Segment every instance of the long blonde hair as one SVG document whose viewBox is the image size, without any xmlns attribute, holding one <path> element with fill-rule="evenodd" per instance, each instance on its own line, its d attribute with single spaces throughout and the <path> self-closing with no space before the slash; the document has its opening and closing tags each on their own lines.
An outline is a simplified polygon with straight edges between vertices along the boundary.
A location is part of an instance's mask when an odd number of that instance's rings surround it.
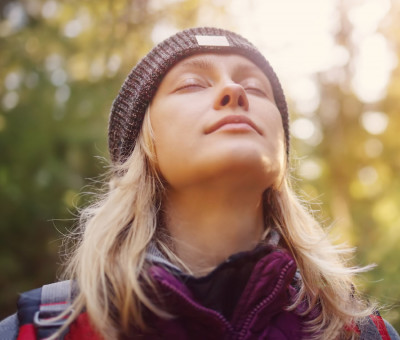
<svg viewBox="0 0 400 340">
<path fill-rule="evenodd" d="M 162 249 L 171 262 L 183 267 L 184 265 L 157 234 L 157 219 L 164 192 L 164 186 L 157 169 L 154 142 L 149 116 L 146 114 L 142 129 L 132 153 L 125 163 L 113 166 L 109 189 L 93 204 L 82 211 L 78 232 L 78 241 L 69 260 L 64 276 L 77 281 L 79 292 L 73 304 L 73 312 L 68 319 L 67 325 L 85 308 L 96 331 L 106 339 L 117 338 L 121 335 L 130 333 L 133 327 L 144 330 L 147 326 L 143 317 L 143 306 L 164 319 L 172 316 L 154 303 L 142 288 L 144 282 L 151 287 L 155 287 L 146 273 L 145 253 L 147 248 L 152 239 Z M 345 327 L 371 313 L 372 307 L 368 307 L 358 295 L 353 276 L 362 269 L 347 266 L 343 256 L 347 251 L 330 243 L 324 230 L 303 205 L 290 187 L 287 175 L 279 190 L 268 189 L 265 195 L 265 208 L 266 229 L 273 228 L 279 232 L 285 245 L 295 258 L 302 278 L 297 299 L 288 309 L 294 309 L 304 300 L 308 301 L 310 310 L 317 306 L 321 309 L 319 316 L 306 326 L 311 337 L 323 339 L 350 338 L 356 336 L 346 332 Z"/>
</svg>

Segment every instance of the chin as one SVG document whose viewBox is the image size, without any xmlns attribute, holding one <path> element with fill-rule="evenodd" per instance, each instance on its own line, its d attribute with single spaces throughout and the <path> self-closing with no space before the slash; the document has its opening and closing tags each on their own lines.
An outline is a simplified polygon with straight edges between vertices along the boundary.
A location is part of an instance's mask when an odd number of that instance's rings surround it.
<svg viewBox="0 0 400 340">
<path fill-rule="evenodd" d="M 278 182 L 282 175 L 283 163 L 277 152 L 271 153 L 266 152 L 266 146 L 255 143 L 242 143 L 228 143 L 216 146 L 215 144 L 183 159 L 181 158 L 169 162 L 168 171 L 162 171 L 163 175 L 171 186 L 176 188 L 196 184 L 216 183 L 220 181 L 227 184 L 231 182 L 233 186 L 238 185 L 246 185 L 259 188 L 265 190 L 274 183 Z"/>
<path fill-rule="evenodd" d="M 283 166 L 279 157 L 273 157 L 265 154 L 253 149 L 254 150 L 235 150 L 229 153 L 221 154 L 209 158 L 209 165 L 212 170 L 213 168 L 212 174 L 215 176 L 230 177 L 234 180 L 240 180 L 254 182 L 266 189 L 274 183 L 279 181 L 282 176 L 282 172 Z"/>
<path fill-rule="evenodd" d="M 248 143 L 241 143 L 241 144 L 226 148 L 219 153 L 216 157 L 220 162 L 224 162 L 228 165 L 244 167 L 264 167 L 262 168 L 268 167 L 269 168 L 276 167 L 280 161 L 278 156 L 271 152 L 266 152 L 265 147 Z"/>
</svg>

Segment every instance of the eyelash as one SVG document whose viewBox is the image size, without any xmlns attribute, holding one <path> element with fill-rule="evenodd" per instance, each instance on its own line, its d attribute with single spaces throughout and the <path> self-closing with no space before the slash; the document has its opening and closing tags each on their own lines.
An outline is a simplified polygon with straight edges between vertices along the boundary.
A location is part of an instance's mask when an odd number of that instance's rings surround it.
<svg viewBox="0 0 400 340">
<path fill-rule="evenodd" d="M 178 86 L 174 91 L 175 92 L 184 91 L 182 90 L 193 88 L 204 88 L 205 86 L 199 82 L 198 81 L 194 81 L 192 82 L 188 82 Z"/>
<path fill-rule="evenodd" d="M 204 86 L 199 83 L 194 82 L 192 83 L 188 83 L 178 87 L 175 91 L 179 91 L 192 88 L 204 88 Z M 245 86 L 243 87 L 246 92 L 253 92 L 257 95 L 259 95 L 267 97 L 267 95 L 264 91 L 257 87 L 247 87 Z"/>
<path fill-rule="evenodd" d="M 256 93 L 261 95 L 263 96 L 267 96 L 267 94 L 262 90 L 256 87 L 245 87 L 243 88 L 247 91 L 257 92 Z"/>
<path fill-rule="evenodd" d="M 193 87 L 205 87 L 197 83 L 189 83 L 191 84 L 186 84 L 181 86 L 176 89 L 177 91 L 180 90 Z"/>
</svg>

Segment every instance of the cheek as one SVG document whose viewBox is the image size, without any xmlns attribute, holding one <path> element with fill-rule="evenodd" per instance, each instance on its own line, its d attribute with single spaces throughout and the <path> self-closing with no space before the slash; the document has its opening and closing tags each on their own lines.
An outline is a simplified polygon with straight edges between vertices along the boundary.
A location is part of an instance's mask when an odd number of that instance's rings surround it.
<svg viewBox="0 0 400 340">
<path fill-rule="evenodd" d="M 280 112 L 276 110 L 277 111 L 265 118 L 264 125 L 265 137 L 270 147 L 278 153 L 285 151 L 285 135 L 282 121 L 281 117 Z"/>
<path fill-rule="evenodd" d="M 283 127 L 279 125 L 278 125 L 274 127 L 276 128 L 271 127 L 269 133 L 273 138 L 270 139 L 270 144 L 273 152 L 274 150 L 277 156 L 279 156 L 285 154 L 285 139 L 284 134 Z"/>
<path fill-rule="evenodd" d="M 157 160 L 157 165 L 160 173 L 167 182 L 171 184 L 174 182 L 176 177 L 183 177 L 187 165 L 187 161 L 193 153 L 191 150 L 195 149 L 194 142 L 193 133 L 188 122 L 176 119 L 167 119 L 160 121 L 155 121 L 153 127 L 155 148 Z"/>
<path fill-rule="evenodd" d="M 265 150 L 268 161 L 271 167 L 275 169 L 276 172 L 284 172 L 286 167 L 286 154 L 285 135 L 279 110 L 277 113 L 269 117 L 269 119 L 265 121 L 265 130 L 265 140 L 266 146 Z"/>
</svg>

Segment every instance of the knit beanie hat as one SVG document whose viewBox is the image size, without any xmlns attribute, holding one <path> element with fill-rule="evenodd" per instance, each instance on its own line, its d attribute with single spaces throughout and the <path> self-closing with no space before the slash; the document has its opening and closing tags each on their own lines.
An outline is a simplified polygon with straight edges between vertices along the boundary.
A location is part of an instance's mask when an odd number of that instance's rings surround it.
<svg viewBox="0 0 400 340">
<path fill-rule="evenodd" d="M 172 67 L 181 60 L 194 54 L 207 53 L 228 53 L 241 55 L 247 58 L 257 65 L 265 74 L 271 83 L 276 104 L 281 114 L 284 129 L 287 155 L 289 154 L 289 121 L 287 105 L 279 80 L 269 63 L 254 45 L 238 34 L 222 29 L 207 27 L 185 29 L 155 46 L 132 70 L 123 84 L 121 89 L 112 106 L 109 123 L 109 149 L 111 160 L 115 163 L 124 163 L 134 149 L 136 140 L 140 131 L 145 113 L 163 78 Z"/>
</svg>

